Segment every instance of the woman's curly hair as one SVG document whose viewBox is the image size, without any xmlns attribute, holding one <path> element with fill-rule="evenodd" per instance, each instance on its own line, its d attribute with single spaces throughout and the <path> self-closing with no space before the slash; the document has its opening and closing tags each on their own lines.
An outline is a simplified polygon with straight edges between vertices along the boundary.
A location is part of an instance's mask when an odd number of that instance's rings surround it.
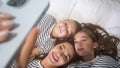
<svg viewBox="0 0 120 68">
<path fill-rule="evenodd" d="M 98 47 L 96 48 L 94 52 L 95 52 L 95 57 L 97 55 L 101 56 L 102 55 L 108 55 L 116 59 L 117 60 L 118 59 L 118 55 L 117 50 L 118 52 L 117 47 L 118 43 L 119 45 L 120 39 L 116 37 L 109 34 L 105 29 L 98 25 L 90 23 L 81 23 L 80 33 L 81 31 L 86 33 L 92 40 L 93 42 L 97 42 L 98 43 Z"/>
</svg>

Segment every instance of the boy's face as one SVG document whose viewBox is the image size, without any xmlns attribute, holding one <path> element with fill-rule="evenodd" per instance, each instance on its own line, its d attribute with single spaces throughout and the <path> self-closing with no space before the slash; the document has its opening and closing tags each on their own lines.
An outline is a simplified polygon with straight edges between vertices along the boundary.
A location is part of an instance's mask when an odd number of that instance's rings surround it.
<svg viewBox="0 0 120 68">
<path fill-rule="evenodd" d="M 72 46 L 71 44 L 67 42 L 62 42 L 64 43 L 60 43 L 54 46 L 53 50 L 52 48 L 47 57 L 48 58 L 48 62 L 52 65 L 56 66 L 60 66 L 66 64 L 67 63 L 74 57 L 75 53 L 73 48 L 73 44 Z"/>
<path fill-rule="evenodd" d="M 64 20 L 62 21 L 61 21 L 55 25 L 52 31 L 52 35 L 56 38 L 67 38 L 75 34 L 77 30 L 77 27 L 76 22 L 75 22 L 72 20 Z"/>
</svg>

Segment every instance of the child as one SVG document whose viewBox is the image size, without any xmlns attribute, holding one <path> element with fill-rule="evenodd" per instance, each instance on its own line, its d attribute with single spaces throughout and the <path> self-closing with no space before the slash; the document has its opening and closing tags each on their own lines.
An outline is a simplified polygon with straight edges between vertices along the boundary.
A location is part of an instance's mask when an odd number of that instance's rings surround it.
<svg viewBox="0 0 120 68">
<path fill-rule="evenodd" d="M 54 17 L 50 15 L 45 15 L 39 23 L 38 26 L 39 27 L 41 31 L 37 39 L 36 46 L 36 47 L 32 52 L 33 55 L 37 56 L 41 55 L 39 56 L 43 56 L 48 53 L 53 46 L 55 41 L 58 39 L 61 40 L 65 39 L 69 39 L 73 38 L 73 37 L 75 34 L 79 29 L 79 23 L 76 21 L 71 19 L 67 19 L 59 22 L 60 23 L 57 23 Z"/>
<path fill-rule="evenodd" d="M 68 68 L 120 68 L 120 64 L 118 60 L 119 56 L 118 58 L 117 47 L 118 43 L 119 45 L 120 39 L 116 37 L 111 35 L 104 29 L 100 26 L 95 24 L 89 23 L 82 23 L 81 26 L 81 30 L 77 33 L 76 34 L 74 38 L 75 48 L 75 50 L 78 56 L 78 58 L 76 62 L 69 65 Z"/>
</svg>

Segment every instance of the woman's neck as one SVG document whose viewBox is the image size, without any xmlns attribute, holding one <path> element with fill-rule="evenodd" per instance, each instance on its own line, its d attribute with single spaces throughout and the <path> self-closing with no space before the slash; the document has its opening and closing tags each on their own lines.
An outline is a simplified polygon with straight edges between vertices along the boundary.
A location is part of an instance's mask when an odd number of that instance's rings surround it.
<svg viewBox="0 0 120 68">
<path fill-rule="evenodd" d="M 95 58 L 94 53 L 92 55 L 84 56 L 82 57 L 83 61 L 83 62 L 87 62 L 93 60 Z"/>
<path fill-rule="evenodd" d="M 48 60 L 49 59 L 44 58 L 41 62 L 41 63 L 43 67 L 44 68 L 57 68 L 57 67 L 50 64 Z"/>
</svg>

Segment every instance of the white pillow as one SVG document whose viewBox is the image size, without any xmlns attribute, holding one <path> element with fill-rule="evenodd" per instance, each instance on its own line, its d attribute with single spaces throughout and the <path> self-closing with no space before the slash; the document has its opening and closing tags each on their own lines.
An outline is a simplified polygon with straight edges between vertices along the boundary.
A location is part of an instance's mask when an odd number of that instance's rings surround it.
<svg viewBox="0 0 120 68">
<path fill-rule="evenodd" d="M 70 12 L 73 7 L 74 3 L 75 4 L 77 0 L 50 0 L 50 6 L 47 12 L 48 14 L 52 14 L 57 20 L 58 21 L 65 19 L 66 19 Z"/>
</svg>

